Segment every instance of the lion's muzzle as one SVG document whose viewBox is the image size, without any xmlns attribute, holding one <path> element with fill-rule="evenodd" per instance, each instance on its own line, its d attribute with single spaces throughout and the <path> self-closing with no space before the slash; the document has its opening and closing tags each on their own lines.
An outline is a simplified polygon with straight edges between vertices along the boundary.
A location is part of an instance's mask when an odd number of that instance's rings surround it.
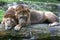
<svg viewBox="0 0 60 40">
<path fill-rule="evenodd" d="M 19 24 L 23 26 L 24 25 L 25 25 L 27 21 L 27 17 L 23 16 L 19 18 Z"/>
</svg>

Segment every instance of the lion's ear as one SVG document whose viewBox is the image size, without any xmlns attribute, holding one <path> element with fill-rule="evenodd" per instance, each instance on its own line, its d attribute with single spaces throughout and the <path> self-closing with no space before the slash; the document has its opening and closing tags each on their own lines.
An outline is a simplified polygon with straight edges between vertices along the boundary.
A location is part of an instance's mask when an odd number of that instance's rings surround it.
<svg viewBox="0 0 60 40">
<path fill-rule="evenodd" d="M 2 20 L 1 24 L 5 24 Z"/>
</svg>

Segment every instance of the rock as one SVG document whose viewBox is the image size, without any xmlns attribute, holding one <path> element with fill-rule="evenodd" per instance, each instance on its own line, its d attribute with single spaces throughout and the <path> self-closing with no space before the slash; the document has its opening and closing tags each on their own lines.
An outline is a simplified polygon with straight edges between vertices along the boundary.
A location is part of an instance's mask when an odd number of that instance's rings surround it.
<svg viewBox="0 0 60 40">
<path fill-rule="evenodd" d="M 36 38 L 45 38 L 52 35 L 52 36 L 56 36 L 60 35 L 59 32 L 60 34 L 60 26 L 50 27 L 49 28 L 48 24 L 34 24 L 36 25 L 31 25 L 26 27 L 22 27 L 20 31 L 18 32 L 17 32 L 13 30 L 14 29 L 10 30 L 4 31 L 6 30 L 2 31 L 4 30 L 0 31 L 0 37 L 3 36 L 9 35 L 11 36 L 22 37 L 26 38 L 24 37 L 32 39 Z M 43 36 L 44 36 L 45 37 L 43 37 Z"/>
</svg>

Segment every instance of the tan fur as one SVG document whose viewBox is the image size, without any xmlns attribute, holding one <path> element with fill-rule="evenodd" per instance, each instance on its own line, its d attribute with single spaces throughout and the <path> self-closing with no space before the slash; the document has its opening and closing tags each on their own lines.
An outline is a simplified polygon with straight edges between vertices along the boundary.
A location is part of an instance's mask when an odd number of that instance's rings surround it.
<svg viewBox="0 0 60 40">
<path fill-rule="evenodd" d="M 27 24 L 30 20 L 30 10 L 28 8 L 24 8 L 21 6 L 17 6 L 16 11 L 16 15 L 15 13 L 17 19 L 18 17 L 18 15 L 22 12 L 23 12 L 22 16 L 23 14 L 28 16 L 27 20 Z"/>
<path fill-rule="evenodd" d="M 16 25 L 18 24 L 18 21 L 15 15 L 15 13 L 14 8 L 10 8 L 12 9 L 8 9 L 5 13 L 3 17 L 3 19 L 1 23 L 2 24 L 4 24 L 7 20 L 5 19 L 9 18 L 15 20 L 11 22 L 14 22 L 13 26 L 11 24 L 12 27 Z"/>
<path fill-rule="evenodd" d="M 49 11 L 38 11 L 38 10 L 33 10 L 28 8 L 28 7 L 24 7 L 24 6 L 20 5 L 16 7 L 15 11 L 16 10 L 16 16 L 17 18 L 19 17 L 18 15 L 20 14 L 20 15 L 25 15 L 25 12 L 28 16 L 27 16 L 28 18 L 27 18 L 27 22 L 25 23 L 27 26 L 28 24 L 32 24 L 32 23 L 35 24 L 35 23 L 43 23 L 44 21 L 48 20 L 51 24 L 50 26 L 53 26 L 55 25 L 58 24 L 59 21 L 58 21 L 58 17 L 53 12 L 49 12 Z M 20 26 L 22 26 L 21 24 Z M 22 14 L 19 13 L 22 13 Z M 54 24 L 52 25 L 52 24 Z M 19 20 L 19 19 L 18 20 Z M 18 26 L 17 27 L 18 27 Z"/>
</svg>

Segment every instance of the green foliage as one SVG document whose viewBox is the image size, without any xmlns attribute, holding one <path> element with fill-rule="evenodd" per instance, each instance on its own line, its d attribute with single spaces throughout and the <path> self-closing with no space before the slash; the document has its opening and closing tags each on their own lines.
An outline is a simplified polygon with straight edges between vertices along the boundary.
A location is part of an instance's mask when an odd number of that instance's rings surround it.
<svg viewBox="0 0 60 40">
<path fill-rule="evenodd" d="M 22 2 L 26 3 L 32 7 L 33 8 L 38 10 L 47 11 L 52 11 L 56 12 L 57 7 L 53 6 L 54 4 L 55 6 L 57 3 L 49 3 L 50 2 L 59 2 L 56 0 L 25 0 Z M 0 9 L 0 21 L 2 21 L 3 13 L 4 15 L 4 10 Z M 19 0 L 0 0 L 1 3 L 1 1 L 8 2 L 18 2 Z M 52 6 L 51 5 L 49 7 L 49 5 L 50 4 L 52 4 Z M 46 7 L 47 3 L 48 5 L 48 6 L 47 5 Z M 20 2 L 21 2 L 22 1 L 20 1 Z M 32 5 L 30 5 L 30 4 L 31 4 Z"/>
<path fill-rule="evenodd" d="M 40 2 L 60 2 L 56 0 L 24 0 L 27 1 L 34 1 L 37 2 L 35 1 Z"/>
<path fill-rule="evenodd" d="M 0 1 L 9 2 L 16 2 L 20 0 L 0 0 Z"/>
<path fill-rule="evenodd" d="M 2 18 L 4 14 L 4 12 L 1 8 L 0 11 L 0 23 L 2 20 Z"/>
<path fill-rule="evenodd" d="M 29 1 L 40 2 L 52 2 L 59 3 L 59 1 L 57 0 L 22 0 L 25 1 Z M 20 0 L 0 0 L 0 1 L 9 2 L 13 2 L 22 1 Z"/>
</svg>

